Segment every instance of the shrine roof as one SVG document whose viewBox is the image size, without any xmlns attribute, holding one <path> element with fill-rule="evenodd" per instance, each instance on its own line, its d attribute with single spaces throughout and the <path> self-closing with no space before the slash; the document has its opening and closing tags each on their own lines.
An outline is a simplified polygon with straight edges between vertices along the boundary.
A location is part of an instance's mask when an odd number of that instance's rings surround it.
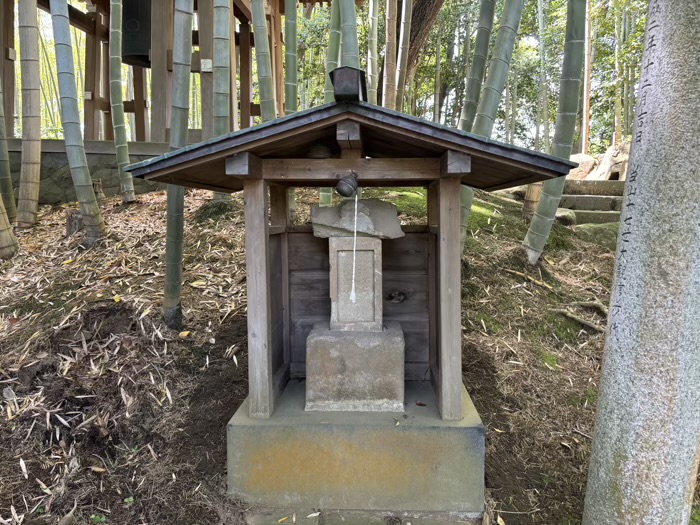
<svg viewBox="0 0 700 525">
<path fill-rule="evenodd" d="M 541 181 L 566 175 L 577 164 L 553 156 L 510 145 L 361 101 L 335 102 L 289 115 L 252 127 L 200 142 L 127 167 L 134 176 L 152 181 L 226 192 L 242 190 L 243 178 L 226 175 L 226 159 L 242 153 L 249 153 L 261 159 L 307 159 L 311 147 L 326 146 L 332 158 L 340 156 L 341 148 L 337 139 L 337 125 L 347 121 L 358 124 L 361 136 L 361 159 L 439 159 L 448 151 L 469 155 L 471 159 L 471 173 L 462 177 L 462 183 L 482 190 L 491 191 Z M 395 176 L 385 177 L 386 186 L 403 184 L 401 173 L 397 171 Z M 305 185 L 315 185 L 311 175 Z M 327 185 L 327 181 L 318 180 L 318 185 Z"/>
</svg>

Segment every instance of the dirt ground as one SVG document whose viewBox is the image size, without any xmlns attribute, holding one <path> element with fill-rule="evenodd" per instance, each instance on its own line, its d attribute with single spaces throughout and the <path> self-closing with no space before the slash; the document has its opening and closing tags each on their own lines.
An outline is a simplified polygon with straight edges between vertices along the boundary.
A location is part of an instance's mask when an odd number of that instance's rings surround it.
<svg viewBox="0 0 700 525">
<path fill-rule="evenodd" d="M 55 523 L 68 516 L 61 524 L 242 524 L 246 508 L 225 498 L 225 424 L 247 394 L 245 275 L 241 200 L 237 196 L 223 215 L 201 212 L 210 195 L 200 190 L 188 193 L 183 302 L 186 325 L 180 333 L 164 327 L 159 313 L 163 285 L 165 233 L 165 198 L 162 192 L 140 197 L 140 203 L 125 208 L 112 198 L 104 206 L 110 237 L 88 251 L 80 246 L 80 235 L 64 239 L 64 207 L 42 207 L 39 227 L 20 233 L 21 255 L 0 265 L 0 518 L 0 523 Z M 543 264 L 534 270 L 526 265 L 518 247 L 527 227 L 517 204 L 479 193 L 472 213 L 463 266 L 463 379 L 487 428 L 487 505 L 491 524 L 499 517 L 508 525 L 568 525 L 580 523 L 604 335 L 552 309 L 567 310 L 601 328 L 606 324 L 603 307 L 584 303 L 608 301 L 614 254 L 604 248 L 581 241 L 572 230 L 557 226 Z M 423 195 L 414 190 L 381 194 L 397 203 L 405 222 L 418 222 L 425 213 Z M 303 222 L 316 193 L 306 191 L 299 195 L 298 218 Z"/>
</svg>

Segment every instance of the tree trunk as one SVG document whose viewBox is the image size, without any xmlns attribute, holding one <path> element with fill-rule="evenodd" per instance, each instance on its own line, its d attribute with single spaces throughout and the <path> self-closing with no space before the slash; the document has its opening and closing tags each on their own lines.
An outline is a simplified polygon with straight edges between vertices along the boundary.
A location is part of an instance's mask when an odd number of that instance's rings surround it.
<svg viewBox="0 0 700 525">
<path fill-rule="evenodd" d="M 21 169 L 17 217 L 17 226 L 21 228 L 30 227 L 35 224 L 37 219 L 41 161 L 41 131 L 40 86 L 37 14 L 37 0 L 26 0 L 18 3 L 18 24 L 19 24 L 22 103 L 22 140 Z"/>
<path fill-rule="evenodd" d="M 358 42 L 356 13 L 354 0 L 338 0 L 340 4 L 341 26 L 341 46 L 342 52 L 341 65 L 359 69 L 360 65 L 359 58 L 359 46 Z"/>
<path fill-rule="evenodd" d="M 65 147 L 74 187 L 86 233 L 85 241 L 89 246 L 106 235 L 106 229 L 95 193 L 87 162 L 84 146 L 78 101 L 71 35 L 67 0 L 50 0 L 50 7 L 55 45 L 56 61 L 61 101 L 61 112 L 65 141 Z"/>
<path fill-rule="evenodd" d="M 11 174 L 10 162 L 6 137 L 6 125 L 4 111 L 4 98 L 0 81 L 0 199 L 6 212 L 7 218 L 10 223 L 15 219 L 17 212 Z M 3 244 L 1 240 L 0 244 Z"/>
<path fill-rule="evenodd" d="M 368 101 L 373 104 L 377 104 L 378 76 L 379 63 L 378 58 L 378 26 L 379 0 L 369 0 L 369 15 L 368 60 Z"/>
<path fill-rule="evenodd" d="M 254 25 L 255 45 L 258 80 L 262 121 L 266 122 L 276 118 L 276 114 L 270 50 L 264 4 L 264 0 L 252 0 L 251 5 Z"/>
<path fill-rule="evenodd" d="M 461 113 L 459 128 L 464 131 L 471 131 L 476 114 L 477 106 L 479 102 L 481 91 L 481 87 L 485 74 L 489 43 L 494 20 L 495 6 L 495 0 L 481 0 L 480 9 L 479 20 L 476 32 L 476 39 L 473 59 L 467 83 L 465 100 Z"/>
<path fill-rule="evenodd" d="M 171 120 L 170 149 L 174 150 L 186 146 L 188 133 L 189 101 L 192 46 L 191 41 L 193 14 L 193 0 L 175 0 Z M 166 261 L 163 307 L 164 320 L 169 327 L 180 330 L 182 324 L 182 314 L 181 299 L 184 227 L 184 190 L 183 186 L 167 185 Z M 264 46 L 267 40 L 264 36 L 261 40 Z M 271 109 L 274 113 L 274 102 Z"/>
<path fill-rule="evenodd" d="M 584 40 L 586 0 L 568 0 L 566 36 L 557 118 L 553 143 L 553 155 L 568 160 L 571 155 L 578 111 L 584 52 Z M 538 205 L 523 243 L 530 264 L 536 264 L 543 251 L 551 230 L 564 187 L 565 177 L 545 181 Z"/>
<path fill-rule="evenodd" d="M 298 87 L 297 68 L 297 4 L 296 0 L 285 0 L 285 104 L 285 113 L 289 115 L 297 112 Z"/>
<path fill-rule="evenodd" d="M 495 121 L 503 90 L 508 74 L 513 53 L 517 31 L 523 8 L 524 0 L 506 0 L 504 7 L 500 26 L 489 66 L 488 75 L 480 99 L 472 133 L 490 138 Z"/>
<path fill-rule="evenodd" d="M 334 97 L 333 86 L 330 79 L 330 72 L 337 68 L 340 60 L 341 23 L 340 10 L 340 2 L 334 2 L 331 7 L 329 43 L 326 58 L 326 68 L 324 98 L 324 103 L 329 103 L 334 101 Z"/>
<path fill-rule="evenodd" d="M 398 111 L 403 111 L 404 105 L 404 97 L 406 85 L 406 80 L 411 27 L 412 5 L 412 0 L 403 0 L 402 11 L 400 41 L 397 69 L 397 90 L 396 103 Z"/>
<path fill-rule="evenodd" d="M 392 110 L 396 109 L 396 31 L 397 9 L 397 0 L 387 0 L 386 9 L 386 34 L 385 49 L 384 72 L 383 90 L 384 102 L 384 107 Z"/>
<path fill-rule="evenodd" d="M 132 203 L 136 200 L 132 178 L 131 174 L 123 170 L 130 162 L 126 130 L 126 126 L 122 90 L 122 0 L 111 0 L 110 7 L 109 72 L 111 111 L 111 117 L 114 133 L 114 139 L 120 184 L 120 194 L 124 204 Z"/>
<path fill-rule="evenodd" d="M 688 524 L 691 516 L 700 451 L 700 270 L 700 224 L 697 220 L 700 179 L 698 175 L 700 140 L 697 130 L 700 114 L 700 4 L 683 0 L 650 0 L 642 75 L 623 210 L 600 386 L 582 525 L 608 525 L 624 523 L 666 525 Z"/>
</svg>

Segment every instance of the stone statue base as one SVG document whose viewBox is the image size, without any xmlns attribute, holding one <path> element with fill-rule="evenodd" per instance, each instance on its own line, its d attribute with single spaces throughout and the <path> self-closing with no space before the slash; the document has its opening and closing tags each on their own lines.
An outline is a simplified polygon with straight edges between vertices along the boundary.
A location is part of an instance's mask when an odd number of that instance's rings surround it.
<svg viewBox="0 0 700 525">
<path fill-rule="evenodd" d="M 378 332 L 342 331 L 330 330 L 328 322 L 316 323 L 307 340 L 306 373 L 306 411 L 315 411 L 404 412 L 404 340 L 403 331 L 399 322 L 386 322 L 384 331 Z"/>
</svg>

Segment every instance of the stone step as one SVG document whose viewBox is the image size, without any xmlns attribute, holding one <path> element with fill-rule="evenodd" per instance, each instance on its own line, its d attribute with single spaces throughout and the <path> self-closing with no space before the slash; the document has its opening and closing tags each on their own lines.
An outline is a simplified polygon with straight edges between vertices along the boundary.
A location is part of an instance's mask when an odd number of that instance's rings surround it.
<svg viewBox="0 0 700 525">
<path fill-rule="evenodd" d="M 625 181 L 597 180 L 567 180 L 565 184 L 564 195 L 597 195 L 622 196 L 624 192 Z"/>
<path fill-rule="evenodd" d="M 575 213 L 576 214 L 577 224 L 597 224 L 619 222 L 620 218 L 620 211 L 602 211 L 580 210 L 576 210 Z"/>
<path fill-rule="evenodd" d="M 619 196 L 597 195 L 563 195 L 561 200 L 560 207 L 575 210 L 608 211 L 621 211 L 623 197 Z"/>
</svg>

